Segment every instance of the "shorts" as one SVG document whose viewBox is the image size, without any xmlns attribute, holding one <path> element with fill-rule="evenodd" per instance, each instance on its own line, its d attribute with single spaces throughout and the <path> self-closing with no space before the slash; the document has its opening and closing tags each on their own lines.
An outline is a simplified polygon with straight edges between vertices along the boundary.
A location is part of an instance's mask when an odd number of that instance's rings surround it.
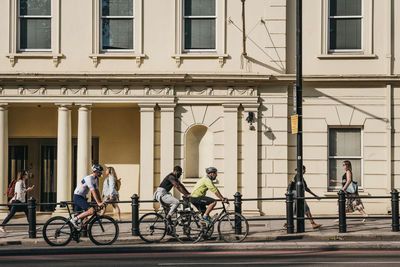
<svg viewBox="0 0 400 267">
<path fill-rule="evenodd" d="M 74 211 L 76 212 L 80 212 L 88 210 L 90 207 L 89 203 L 88 203 L 86 198 L 80 195 L 75 194 L 73 195 L 74 207 Z"/>
<path fill-rule="evenodd" d="M 106 197 L 104 197 L 104 199 L 108 198 L 106 202 L 118 202 L 119 200 L 119 196 L 117 195 L 112 195 L 110 198 Z"/>
<path fill-rule="evenodd" d="M 200 196 L 202 197 L 190 197 L 190 202 L 203 214 L 204 214 L 206 210 L 206 206 L 210 205 L 210 204 L 215 202 L 216 201 L 212 198 L 204 196 Z"/>
</svg>

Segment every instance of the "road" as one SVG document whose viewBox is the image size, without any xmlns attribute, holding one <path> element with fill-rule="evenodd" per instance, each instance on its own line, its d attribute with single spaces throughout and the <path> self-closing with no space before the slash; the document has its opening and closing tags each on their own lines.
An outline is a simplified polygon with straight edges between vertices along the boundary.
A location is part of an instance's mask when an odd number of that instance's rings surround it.
<svg viewBox="0 0 400 267">
<path fill-rule="evenodd" d="M 117 252 L 104 254 L 80 254 L 62 255 L 0 256 L 0 265 L 2 266 L 55 266 L 59 267 L 66 266 L 173 266 L 266 266 L 361 266 L 400 266 L 400 251 L 386 251 L 382 250 L 368 251 L 346 250 L 348 251 L 241 251 L 195 252 L 197 251 L 183 252 L 131 253 L 119 253 Z"/>
</svg>

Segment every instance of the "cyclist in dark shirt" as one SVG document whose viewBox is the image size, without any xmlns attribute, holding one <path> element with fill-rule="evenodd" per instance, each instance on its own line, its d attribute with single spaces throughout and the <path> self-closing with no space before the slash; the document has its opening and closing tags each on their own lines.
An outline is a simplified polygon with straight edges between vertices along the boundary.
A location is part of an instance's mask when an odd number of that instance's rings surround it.
<svg viewBox="0 0 400 267">
<path fill-rule="evenodd" d="M 179 180 L 182 173 L 182 168 L 179 166 L 175 166 L 173 172 L 167 175 L 162 181 L 154 194 L 154 199 L 162 204 L 166 204 L 170 206 L 170 210 L 166 216 L 166 218 L 170 224 L 171 222 L 171 216 L 175 213 L 177 209 L 180 201 L 171 195 L 170 190 L 175 186 L 181 193 L 187 197 L 190 197 L 190 193 L 188 191 L 184 186 Z"/>
</svg>

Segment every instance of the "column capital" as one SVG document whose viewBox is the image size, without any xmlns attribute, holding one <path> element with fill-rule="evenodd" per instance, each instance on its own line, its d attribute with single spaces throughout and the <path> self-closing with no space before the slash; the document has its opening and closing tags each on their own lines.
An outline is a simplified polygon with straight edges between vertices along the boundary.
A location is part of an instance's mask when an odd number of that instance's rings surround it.
<svg viewBox="0 0 400 267">
<path fill-rule="evenodd" d="M 6 103 L 0 102 L 0 110 L 7 110 L 8 108 L 8 103 Z"/>
<path fill-rule="evenodd" d="M 63 109 L 64 108 L 69 110 L 71 109 L 70 106 L 74 105 L 71 103 L 66 103 L 62 102 L 64 103 L 55 103 L 55 104 L 59 109 Z"/>
<path fill-rule="evenodd" d="M 75 105 L 79 106 L 79 110 L 91 110 L 92 104 L 90 103 L 75 103 Z"/>
<path fill-rule="evenodd" d="M 154 112 L 154 109 L 156 105 L 155 103 L 139 103 L 138 105 L 140 108 L 140 112 Z"/>
<path fill-rule="evenodd" d="M 242 108 L 243 107 L 245 112 L 257 112 L 259 108 L 260 104 L 258 103 L 249 103 L 247 104 L 242 104 Z"/>
<path fill-rule="evenodd" d="M 237 103 L 225 103 L 223 104 L 222 105 L 224 109 L 224 112 L 236 112 L 238 111 L 238 107 L 241 105 Z"/>
<path fill-rule="evenodd" d="M 175 103 L 161 103 L 163 104 L 158 104 L 159 108 L 160 106 L 161 112 L 174 112 L 176 105 Z"/>
</svg>

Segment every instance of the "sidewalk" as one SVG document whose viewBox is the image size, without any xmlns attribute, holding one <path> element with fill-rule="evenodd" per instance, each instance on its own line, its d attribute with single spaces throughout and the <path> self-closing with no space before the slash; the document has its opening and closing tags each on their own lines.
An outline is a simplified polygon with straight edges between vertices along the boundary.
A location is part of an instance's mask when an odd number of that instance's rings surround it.
<svg viewBox="0 0 400 267">
<path fill-rule="evenodd" d="M 370 218 L 364 223 L 359 219 L 352 219 L 348 216 L 347 221 L 347 233 L 339 233 L 338 228 L 338 223 L 331 219 L 327 220 L 316 219 L 316 222 L 322 224 L 321 228 L 317 230 L 313 230 L 308 220 L 305 221 L 305 233 L 297 234 L 297 233 L 288 235 L 282 228 L 284 221 L 270 220 L 272 221 L 249 221 L 249 234 L 244 242 L 279 242 L 283 243 L 296 241 L 296 243 L 307 242 L 311 242 L 326 243 L 330 241 L 400 241 L 400 236 L 400 232 L 391 232 L 391 219 L 374 219 Z M 6 248 L 27 247 L 40 246 L 49 247 L 42 237 L 41 230 L 37 231 L 37 239 L 29 239 L 28 226 L 6 226 L 7 233 L 0 233 L 0 248 L 4 249 Z M 131 235 L 131 223 L 122 223 L 119 224 L 120 230 L 119 237 L 115 244 L 117 245 L 132 244 L 146 244 L 138 237 Z M 26 219 L 23 214 L 19 214 L 9 223 L 26 223 Z M 43 224 L 51 215 L 39 215 L 37 218 L 37 224 Z M 82 238 L 78 246 L 91 246 L 93 245 L 88 238 Z M 174 244 L 178 245 L 179 243 L 173 240 L 168 240 L 167 238 L 160 243 L 168 242 L 168 245 Z M 121 217 L 125 220 L 130 220 L 130 214 L 125 214 Z M 215 243 L 221 241 L 208 241 L 208 244 Z M 77 244 L 73 241 L 68 246 Z M 216 236 L 217 229 L 213 234 Z"/>
</svg>

